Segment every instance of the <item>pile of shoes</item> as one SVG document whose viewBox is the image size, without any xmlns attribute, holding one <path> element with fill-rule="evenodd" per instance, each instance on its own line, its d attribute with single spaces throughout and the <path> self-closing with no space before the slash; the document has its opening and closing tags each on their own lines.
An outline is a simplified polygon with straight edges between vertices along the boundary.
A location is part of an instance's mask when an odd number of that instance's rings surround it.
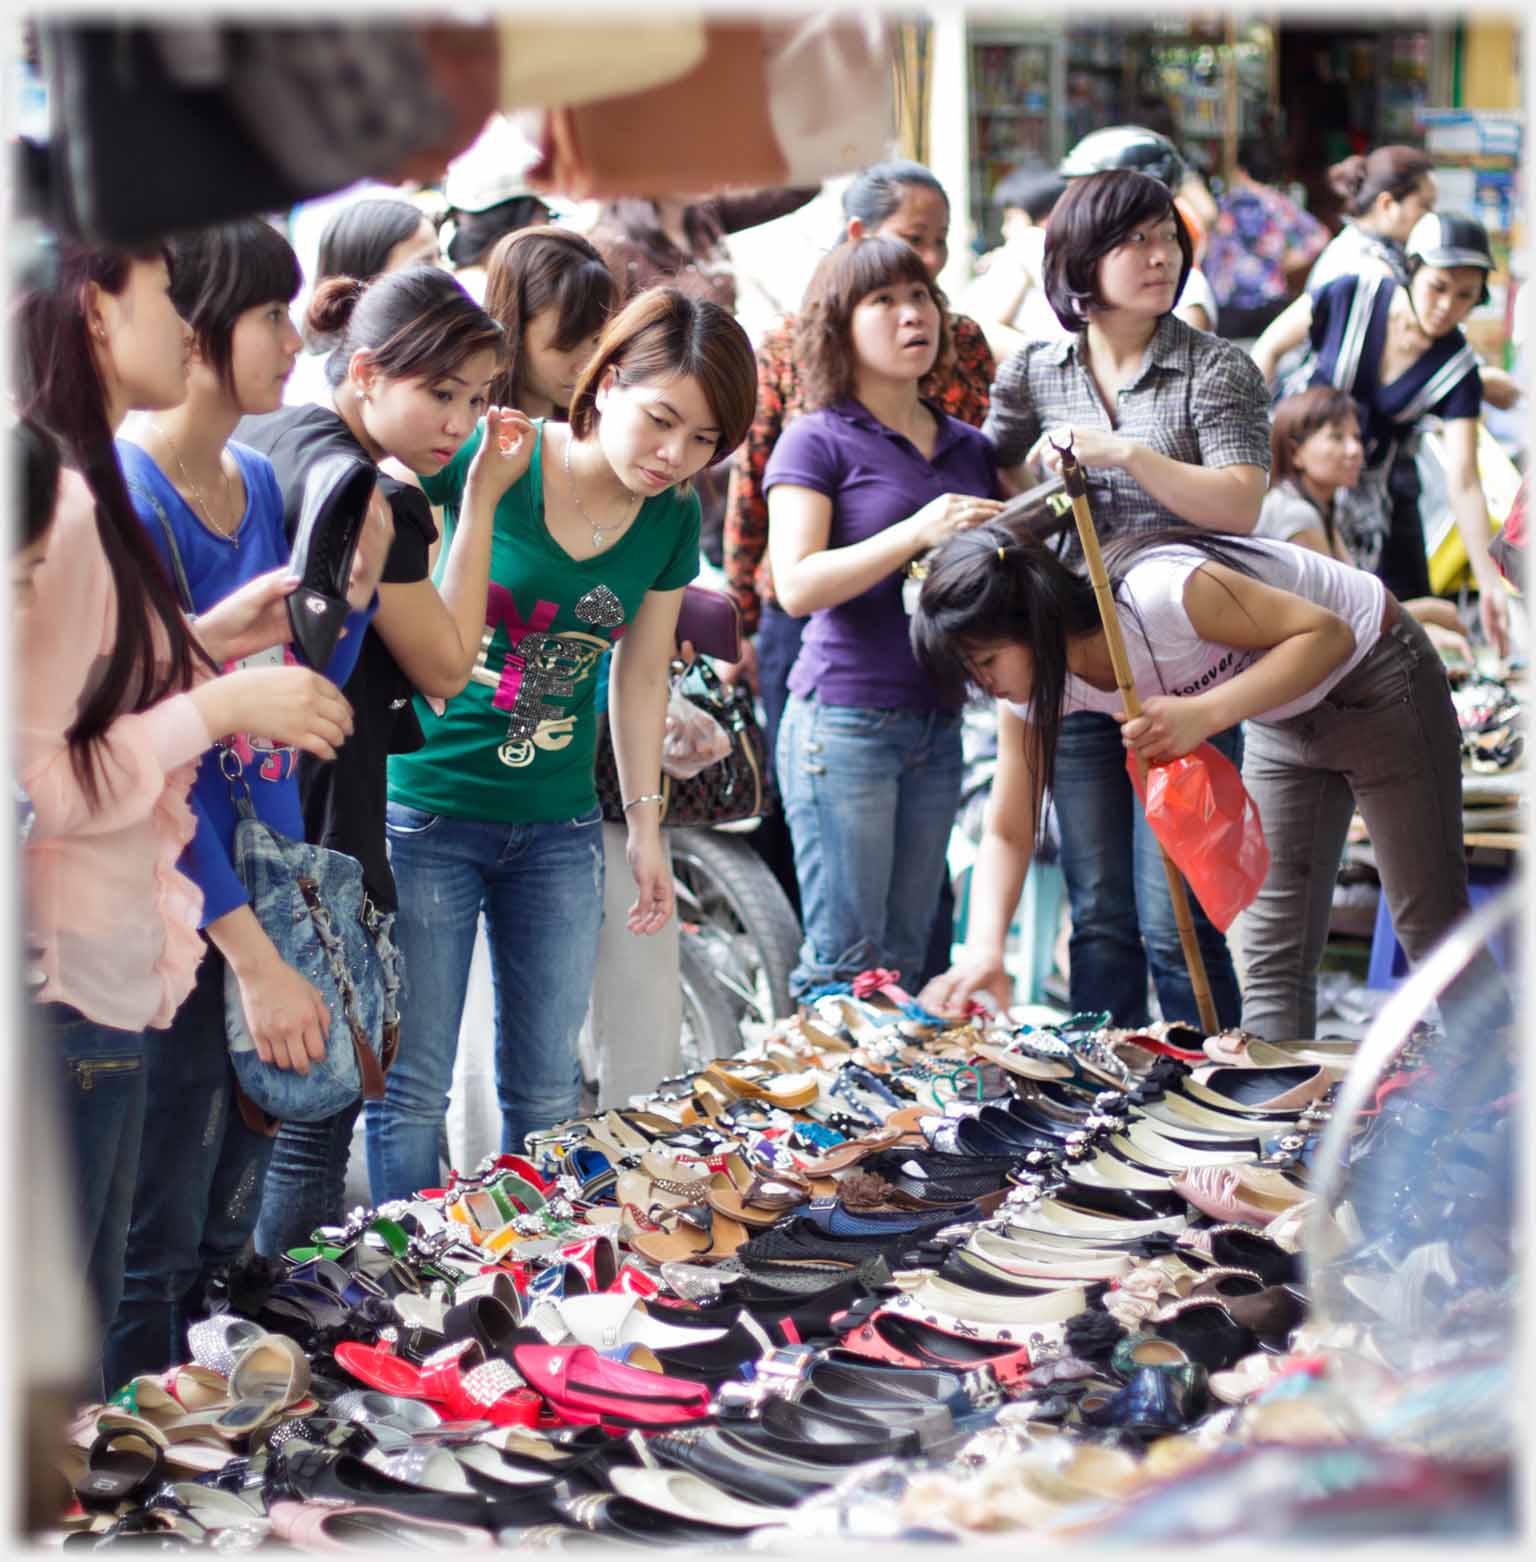
<svg viewBox="0 0 1536 1562">
<path fill-rule="evenodd" d="M 1524 750 L 1523 695 L 1509 680 L 1481 673 L 1466 676 L 1453 685 L 1452 698 L 1462 737 L 1463 768 L 1475 774 L 1498 774 L 1520 766 Z"/>
<path fill-rule="evenodd" d="M 903 1461 L 930 1481 L 965 1471 L 981 1437 L 1068 1448 L 1033 1474 L 1004 1522 L 1046 1528 L 1081 1501 L 1116 1501 L 1230 1436 L 1282 1378 L 1317 1370 L 1305 1348 L 1307 1301 L 1298 1254 L 1310 1163 L 1353 1050 L 1349 1042 L 1267 1043 L 1237 1031 L 1206 1038 L 1179 1024 L 1115 1031 L 1101 1013 L 1031 1027 L 984 1019 L 948 1027 L 866 985 L 861 996 L 830 994 L 741 1051 L 619 1109 L 565 1124 L 411 1199 L 355 1214 L 274 1263 L 253 1261 L 229 1273 L 215 1313 L 191 1329 L 192 1361 L 85 1411 L 74 1429 L 72 1544 L 102 1544 L 155 1531 L 236 1547 L 272 1535 L 297 1545 L 554 1543 L 574 1530 L 652 1544 L 721 1543 L 825 1507 L 871 1461 Z M 1420 1079 L 1430 1067 L 1410 1051 L 1399 1072 Z"/>
</svg>

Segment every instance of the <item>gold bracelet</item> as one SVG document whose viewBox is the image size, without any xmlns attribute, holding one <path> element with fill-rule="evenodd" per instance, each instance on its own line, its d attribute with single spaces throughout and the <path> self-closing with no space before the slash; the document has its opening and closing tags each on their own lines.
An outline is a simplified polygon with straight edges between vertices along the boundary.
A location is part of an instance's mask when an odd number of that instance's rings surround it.
<svg viewBox="0 0 1536 1562">
<path fill-rule="evenodd" d="M 659 793 L 641 795 L 622 803 L 622 811 L 626 813 L 635 806 L 648 802 L 665 803 L 664 795 Z"/>
</svg>

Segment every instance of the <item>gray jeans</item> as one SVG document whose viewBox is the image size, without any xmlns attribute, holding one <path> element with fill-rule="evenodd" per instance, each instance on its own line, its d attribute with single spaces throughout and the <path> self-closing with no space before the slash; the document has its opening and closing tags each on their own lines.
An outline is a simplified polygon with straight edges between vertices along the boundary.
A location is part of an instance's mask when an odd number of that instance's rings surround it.
<svg viewBox="0 0 1536 1562">
<path fill-rule="evenodd" d="M 1397 937 L 1412 964 L 1419 963 L 1469 907 L 1462 831 L 1459 729 L 1441 661 L 1416 621 L 1403 612 L 1361 663 L 1313 710 L 1276 724 L 1247 722 L 1243 778 L 1259 809 L 1271 855 L 1271 867 L 1258 897 L 1241 915 L 1236 928 L 1246 960 L 1242 1025 L 1267 1040 L 1310 1038 L 1316 1034 L 1316 977 L 1329 927 L 1335 880 L 1353 811 L 1358 806 L 1367 827 Z M 1500 981 L 1492 960 L 1485 957 L 1461 979 Z"/>
</svg>

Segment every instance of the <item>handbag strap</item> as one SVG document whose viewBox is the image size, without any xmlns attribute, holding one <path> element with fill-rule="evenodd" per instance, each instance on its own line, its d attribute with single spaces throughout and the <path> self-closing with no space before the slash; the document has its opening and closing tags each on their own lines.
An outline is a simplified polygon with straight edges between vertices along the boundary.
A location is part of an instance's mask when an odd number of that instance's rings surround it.
<svg viewBox="0 0 1536 1562">
<path fill-rule="evenodd" d="M 159 521 L 168 547 L 173 577 L 183 609 L 190 618 L 196 616 L 194 603 L 176 535 L 164 508 L 155 494 L 138 482 L 128 478 L 127 487 L 131 497 L 144 500 L 153 510 Z"/>
</svg>

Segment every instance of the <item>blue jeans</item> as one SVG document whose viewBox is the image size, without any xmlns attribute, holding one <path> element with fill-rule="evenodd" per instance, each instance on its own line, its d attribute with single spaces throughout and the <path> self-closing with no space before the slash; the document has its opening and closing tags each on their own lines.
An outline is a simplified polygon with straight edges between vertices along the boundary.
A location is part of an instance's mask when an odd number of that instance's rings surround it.
<svg viewBox="0 0 1536 1562">
<path fill-rule="evenodd" d="M 266 1177 L 259 1219 L 254 1233 L 256 1250 L 264 1257 L 276 1258 L 292 1247 L 306 1244 L 316 1226 L 342 1224 L 346 1214 L 344 1193 L 354 1127 L 362 1105 L 361 1096 L 355 1103 L 329 1118 L 313 1122 L 285 1122 L 276 1136 Z"/>
<path fill-rule="evenodd" d="M 64 1003 L 38 1005 L 39 1044 L 57 1072 L 59 1109 L 64 1127 L 62 1142 L 72 1180 L 80 1251 L 85 1258 L 87 1289 L 94 1305 L 98 1329 L 104 1329 L 117 1311 L 122 1290 L 125 1253 L 138 1165 L 145 1108 L 144 1033 L 100 1025 Z M 53 1103 L 35 1103 L 37 1111 Z"/>
<path fill-rule="evenodd" d="M 866 967 L 890 967 L 915 986 L 923 968 L 946 867 L 947 844 L 960 799 L 963 763 L 959 713 L 838 706 L 791 694 L 780 729 L 777 768 L 801 891 L 804 940 L 788 987 L 795 998 L 828 983 L 846 982 Z"/>
<path fill-rule="evenodd" d="M 385 1099 L 366 1104 L 369 1177 L 374 1203 L 410 1196 L 423 1187 L 441 1186 L 439 1151 L 478 919 L 486 916 L 497 1015 L 496 1070 L 503 1150 L 522 1153 L 525 1135 L 576 1115 L 582 1098 L 576 1042 L 591 990 L 602 911 L 603 853 L 600 811 L 557 822 L 510 824 L 455 818 L 390 803 L 387 812 L 388 841 L 400 901 L 395 933 L 405 968 L 399 1054 L 387 1077 Z"/>
<path fill-rule="evenodd" d="M 1061 720 L 1052 789 L 1061 840 L 1060 861 L 1071 908 L 1069 998 L 1074 1011 L 1109 1009 L 1115 1026 L 1140 1026 L 1149 1020 L 1146 997 L 1148 966 L 1163 1017 L 1199 1027 L 1199 1016 L 1178 933 L 1159 848 L 1127 773 L 1119 726 L 1109 715 L 1078 711 Z M 1226 938 L 1210 922 L 1191 893 L 1190 906 L 1219 1021 L 1225 1028 L 1239 1023 L 1241 998 Z M 1241 766 L 1242 731 L 1235 727 L 1213 737 L 1213 745 Z"/>
<path fill-rule="evenodd" d="M 200 965 L 195 987 L 167 1030 L 145 1032 L 146 1129 L 139 1155 L 121 1301 L 107 1336 L 104 1365 L 109 1392 L 141 1373 L 156 1373 L 189 1359 L 185 1328 L 202 1313 L 203 1289 L 212 1272 L 240 1257 L 256 1223 L 272 1139 L 247 1127 L 236 1104 L 234 1075 L 225 1043 L 224 960 L 211 948 Z"/>
</svg>

